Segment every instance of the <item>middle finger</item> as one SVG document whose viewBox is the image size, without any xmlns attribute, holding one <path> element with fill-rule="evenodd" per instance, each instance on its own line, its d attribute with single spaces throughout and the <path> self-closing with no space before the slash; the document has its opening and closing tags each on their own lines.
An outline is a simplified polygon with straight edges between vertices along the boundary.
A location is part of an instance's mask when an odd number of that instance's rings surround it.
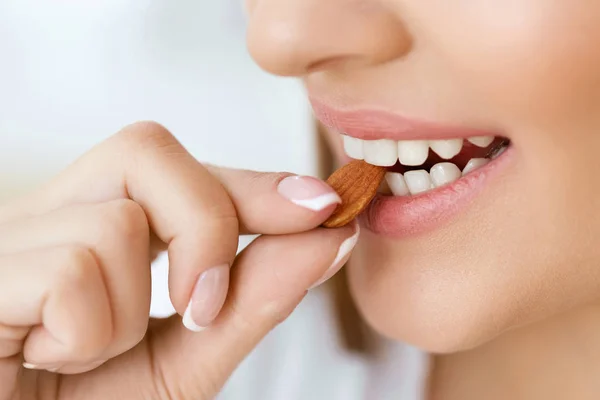
<svg viewBox="0 0 600 400">
<path fill-rule="evenodd" d="M 0 225 L 0 254 L 18 253 L 35 249 L 66 245 L 75 245 L 87 247 L 98 259 L 104 278 L 114 319 L 111 343 L 101 358 L 108 359 L 124 352 L 136 345 L 144 337 L 147 327 L 150 307 L 151 291 L 149 229 L 143 210 L 134 202 L 127 200 L 119 200 L 106 203 L 74 206 L 62 209 L 43 215 Z M 86 362 L 95 360 L 80 360 Z"/>
</svg>

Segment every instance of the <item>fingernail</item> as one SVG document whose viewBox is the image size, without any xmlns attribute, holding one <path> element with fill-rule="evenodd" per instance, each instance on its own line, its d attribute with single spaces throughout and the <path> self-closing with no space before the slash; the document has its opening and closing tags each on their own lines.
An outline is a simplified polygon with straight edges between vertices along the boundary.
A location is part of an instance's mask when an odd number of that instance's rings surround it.
<svg viewBox="0 0 600 400">
<path fill-rule="evenodd" d="M 206 270 L 199 278 L 195 286 L 189 303 L 183 317 L 183 323 L 186 328 L 194 332 L 200 332 L 212 323 L 221 309 L 225 301 L 228 292 L 230 268 L 229 265 L 223 265 Z"/>
<path fill-rule="evenodd" d="M 332 264 L 328 269 L 321 279 L 310 288 L 310 290 L 322 284 L 334 276 L 343 266 L 347 261 L 352 251 L 356 245 L 358 241 L 360 234 L 360 229 L 359 225 L 355 220 L 354 224 L 355 228 L 355 233 L 341 244 L 338 250 L 338 252 Z"/>
<path fill-rule="evenodd" d="M 320 211 L 332 205 L 342 203 L 339 195 L 328 185 L 319 179 L 308 176 L 291 176 L 282 180 L 278 186 L 278 192 L 284 197 L 295 204 L 313 211 Z"/>
<path fill-rule="evenodd" d="M 54 372 L 58 370 L 60 368 L 60 364 L 55 363 L 47 364 L 35 364 L 24 362 L 22 365 L 24 368 L 32 370 L 46 370 L 50 372 Z"/>
</svg>

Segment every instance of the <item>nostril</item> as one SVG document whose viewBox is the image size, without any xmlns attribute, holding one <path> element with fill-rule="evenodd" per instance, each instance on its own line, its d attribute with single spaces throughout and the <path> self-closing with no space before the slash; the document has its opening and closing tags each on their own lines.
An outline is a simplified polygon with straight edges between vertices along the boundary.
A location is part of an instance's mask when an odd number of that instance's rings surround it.
<svg viewBox="0 0 600 400">
<path fill-rule="evenodd" d="M 311 73 L 320 71 L 328 69 L 332 69 L 355 58 L 355 56 L 347 55 L 349 56 L 339 56 L 331 57 L 319 60 L 312 63 L 307 66 L 306 71 L 307 73 Z"/>
</svg>

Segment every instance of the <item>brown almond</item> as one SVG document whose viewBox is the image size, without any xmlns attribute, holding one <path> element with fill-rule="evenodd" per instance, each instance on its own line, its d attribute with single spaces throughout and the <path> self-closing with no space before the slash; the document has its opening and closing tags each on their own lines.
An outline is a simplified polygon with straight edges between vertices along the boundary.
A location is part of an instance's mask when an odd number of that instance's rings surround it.
<svg viewBox="0 0 600 400">
<path fill-rule="evenodd" d="M 385 175 L 386 171 L 384 167 L 375 166 L 367 163 L 361 160 L 356 160 L 349 163 L 337 170 L 327 179 L 327 183 L 336 191 L 341 198 L 342 202 L 328 219 L 321 225 L 328 228 L 334 228 L 341 227 L 349 223 L 363 211 L 374 197 Z"/>
</svg>

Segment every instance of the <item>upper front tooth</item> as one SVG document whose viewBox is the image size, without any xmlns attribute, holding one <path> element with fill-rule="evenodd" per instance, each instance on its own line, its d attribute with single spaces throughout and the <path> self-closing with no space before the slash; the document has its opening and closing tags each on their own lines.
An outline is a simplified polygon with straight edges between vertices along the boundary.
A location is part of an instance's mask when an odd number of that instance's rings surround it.
<svg viewBox="0 0 600 400">
<path fill-rule="evenodd" d="M 494 140 L 494 136 L 482 136 L 478 137 L 472 137 L 467 139 L 469 142 L 479 147 L 480 147 L 484 148 L 489 146 Z"/>
<path fill-rule="evenodd" d="M 410 194 L 410 192 L 403 176 L 401 173 L 389 172 L 385 174 L 385 179 L 392 193 L 396 196 L 405 196 Z"/>
<path fill-rule="evenodd" d="M 448 140 L 433 140 L 429 142 L 431 149 L 436 153 L 443 159 L 450 159 L 459 154 L 462 148 L 463 144 L 463 139 L 450 139 Z"/>
<path fill-rule="evenodd" d="M 363 140 L 349 136 L 343 134 L 343 141 L 344 149 L 347 155 L 352 158 L 360 160 L 364 159 Z"/>
<path fill-rule="evenodd" d="M 392 166 L 396 163 L 398 156 L 396 142 L 388 139 L 381 139 L 379 140 L 369 140 L 363 141 L 364 158 L 367 163 L 379 166 Z"/>
<path fill-rule="evenodd" d="M 429 146 L 427 141 L 421 140 L 407 140 L 403 141 L 399 141 L 397 146 L 398 150 L 398 158 L 401 164 L 408 166 L 418 166 L 423 164 L 427 160 L 429 151 Z"/>
<path fill-rule="evenodd" d="M 413 195 L 428 191 L 432 188 L 432 184 L 430 174 L 425 170 L 414 170 L 405 172 L 404 177 L 406 183 L 411 194 Z"/>
<path fill-rule="evenodd" d="M 435 165 L 431 168 L 430 175 L 434 186 L 439 187 L 447 184 L 453 182 L 461 177 L 461 172 L 459 168 L 453 163 L 446 162 L 444 163 L 439 163 Z"/>
</svg>

